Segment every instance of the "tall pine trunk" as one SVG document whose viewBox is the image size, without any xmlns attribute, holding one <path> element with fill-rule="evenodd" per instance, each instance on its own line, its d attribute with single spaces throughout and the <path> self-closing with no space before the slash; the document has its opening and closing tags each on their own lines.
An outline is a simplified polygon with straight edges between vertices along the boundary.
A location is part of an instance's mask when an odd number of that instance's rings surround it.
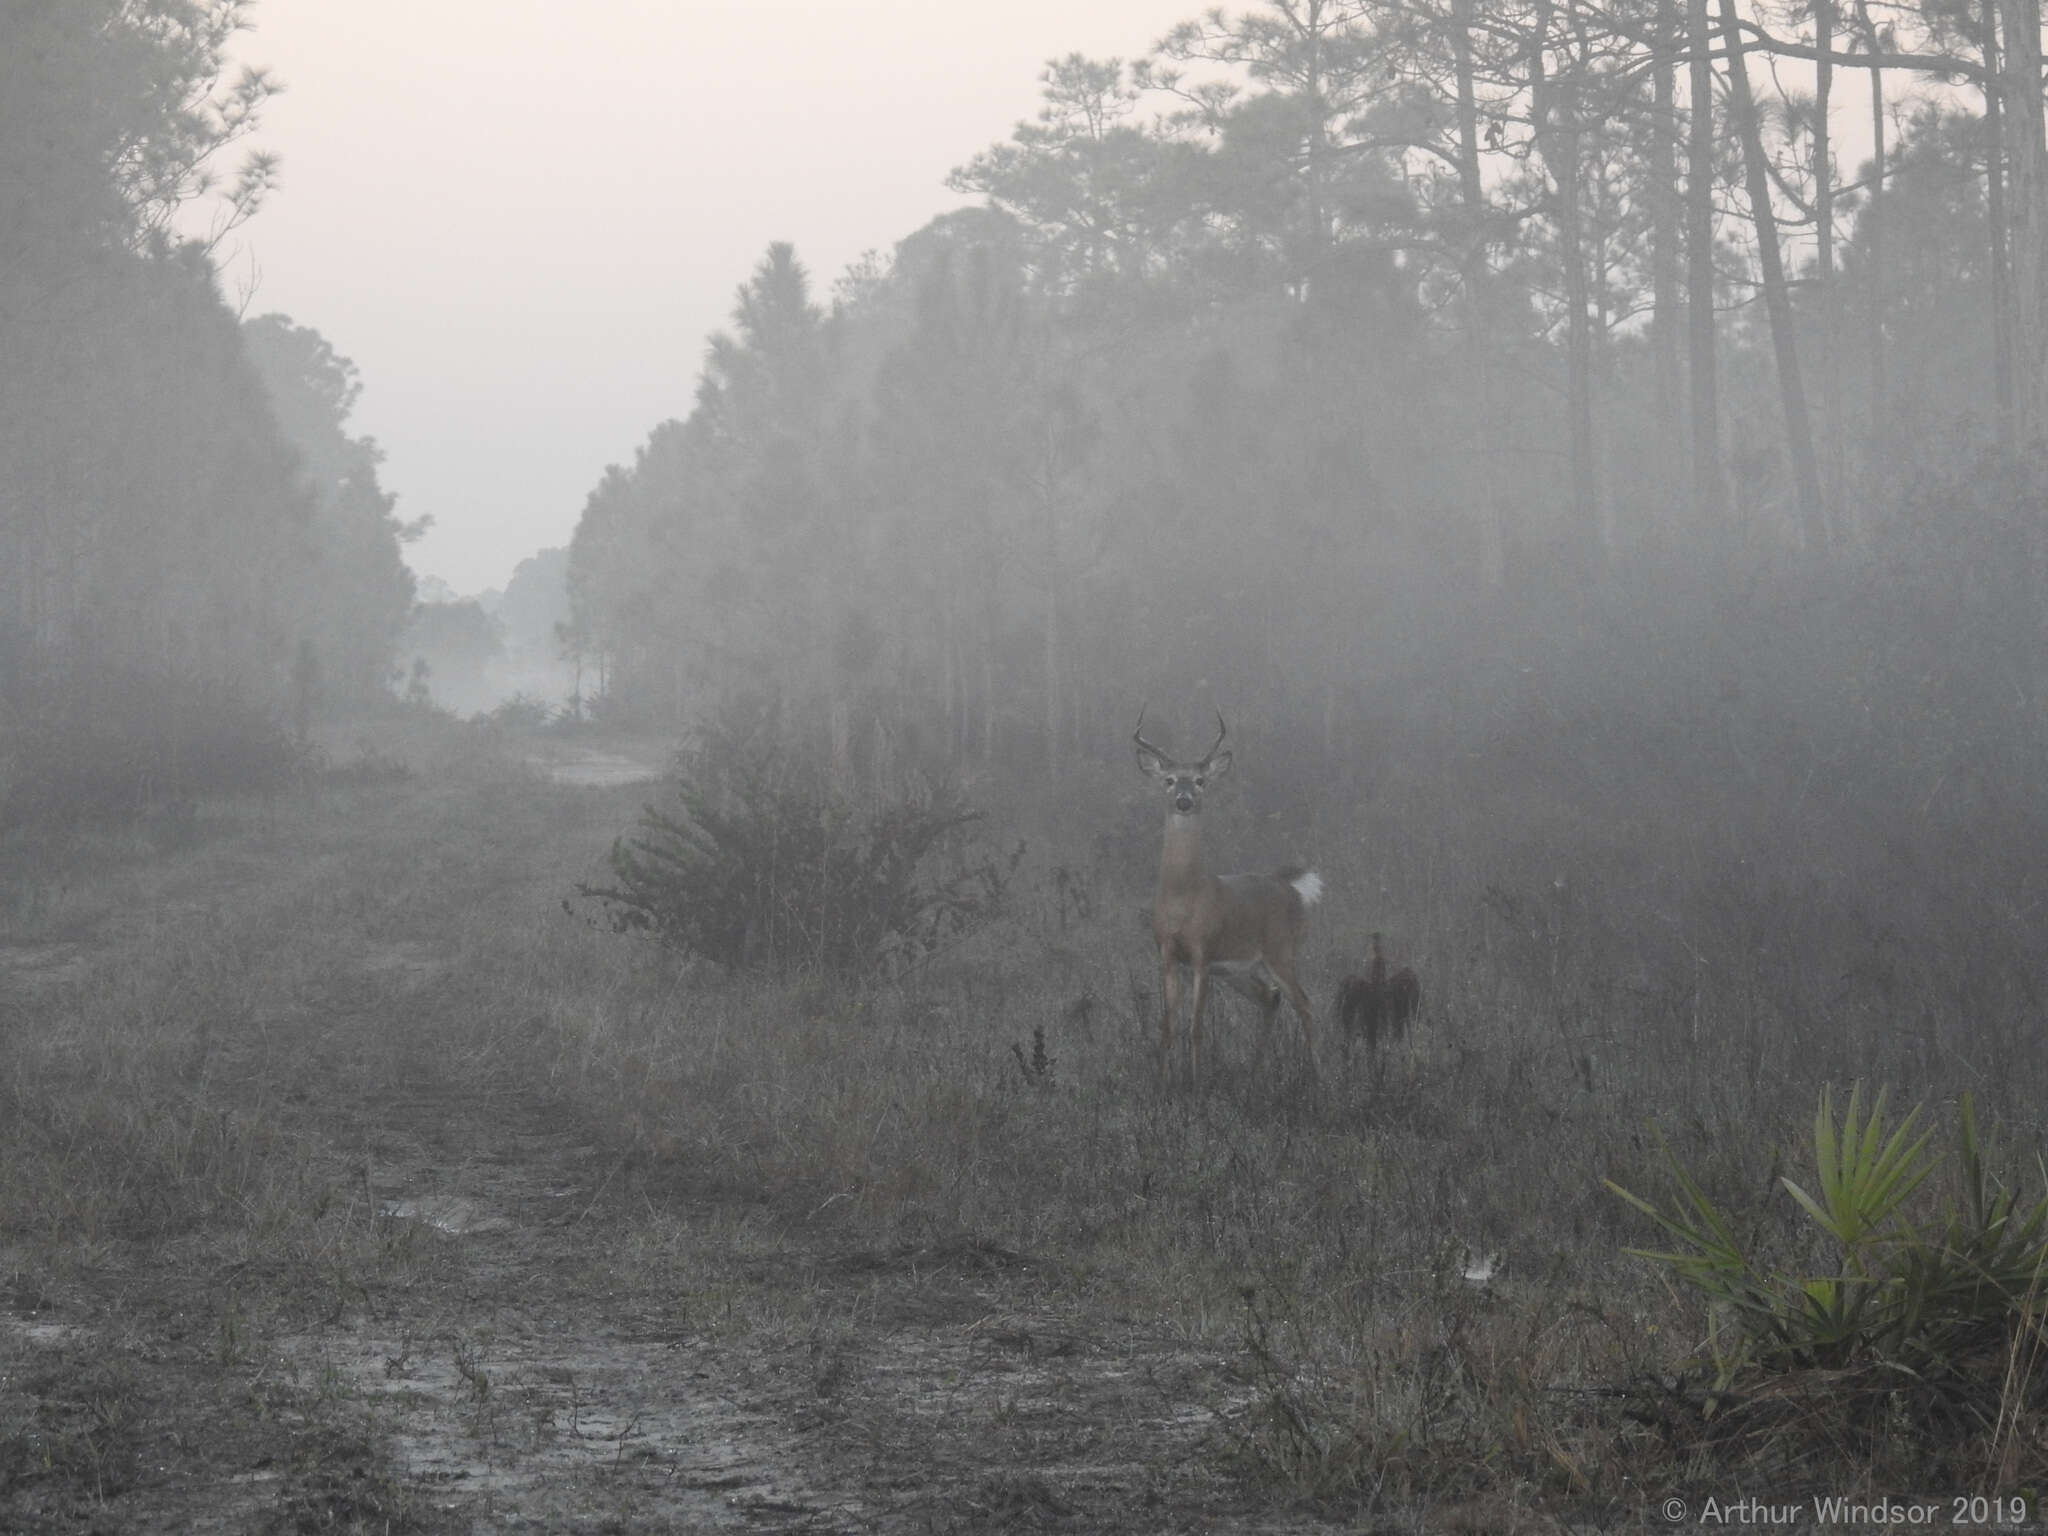
<svg viewBox="0 0 2048 1536">
<path fill-rule="evenodd" d="M 2048 399 L 2048 317 L 2044 317 L 2044 282 L 2048 282 L 2048 138 L 2044 138 L 2040 0 L 1998 0 L 2004 44 L 2002 129 L 2005 141 L 2013 303 L 2013 406 L 2015 442 L 2024 452 L 2033 450 L 2042 442 L 2044 399 Z M 2037 621 L 2048 625 L 2048 545 L 2036 529 L 2032 573 Z"/>
<path fill-rule="evenodd" d="M 1482 287 L 1486 280 L 1487 238 L 1485 200 L 1480 152 L 1474 62 L 1471 44 L 1472 0 L 1452 0 L 1451 42 L 1453 51 L 1458 129 L 1458 171 L 1462 220 L 1460 262 L 1468 345 L 1475 355 L 1485 329 Z"/>
<path fill-rule="evenodd" d="M 1061 725 L 1065 689 L 1061 624 L 1061 598 L 1063 583 L 1057 501 L 1049 492 L 1043 499 L 1046 539 L 1045 595 L 1043 619 L 1043 663 L 1045 743 L 1047 771 L 1055 780 L 1064 768 Z"/>
<path fill-rule="evenodd" d="M 1452 0 L 1451 34 L 1458 120 L 1458 167 L 1462 221 L 1459 260 L 1463 301 L 1465 385 L 1472 408 L 1471 420 L 1487 425 L 1497 420 L 1489 257 L 1490 242 L 1480 150 L 1480 133 L 1472 42 L 1472 0 Z M 1499 494 L 1502 472 L 1498 455 L 1480 451 L 1468 456 L 1472 504 L 1490 507 Z"/>
<path fill-rule="evenodd" d="M 1885 270 L 1884 189 L 1887 176 L 1884 96 L 1880 34 L 1865 0 L 1858 0 L 1858 16 L 1870 56 L 1871 131 L 1873 144 L 1871 181 L 1864 220 L 1868 267 L 1867 288 L 1868 309 L 1867 324 L 1870 358 L 1870 449 L 1874 467 L 1888 431 L 1888 362 L 1885 335 Z"/>
<path fill-rule="evenodd" d="M 1649 153 L 1652 212 L 1652 344 L 1654 351 L 1655 406 L 1659 427 L 1668 443 L 1676 438 L 1681 350 L 1679 314 L 1680 244 L 1683 208 L 1678 190 L 1677 159 L 1678 127 L 1675 100 L 1675 83 L 1678 18 L 1675 0 L 1658 0 L 1653 61 L 1653 122 Z"/>
<path fill-rule="evenodd" d="M 1569 461 L 1574 519 L 1572 539 L 1580 554 L 1591 553 L 1599 537 L 1598 497 L 1594 475 L 1590 384 L 1591 366 L 1591 321 L 1582 225 L 1579 83 L 1577 77 L 1561 92 L 1547 74 L 1545 59 L 1552 16 L 1551 0 L 1538 0 L 1534 43 L 1531 52 L 1531 101 L 1536 143 L 1552 182 L 1567 315 L 1567 401 Z"/>
<path fill-rule="evenodd" d="M 1822 338 L 1821 396 L 1826 425 L 1826 474 L 1823 488 L 1832 535 L 1838 535 L 1845 474 L 1845 438 L 1842 428 L 1841 393 L 1839 373 L 1839 324 L 1834 248 L 1834 170 L 1832 158 L 1831 114 L 1834 32 L 1834 0 L 1815 0 L 1816 50 L 1816 101 L 1812 135 L 1816 234 L 1816 274 Z"/>
<path fill-rule="evenodd" d="M 2000 448 L 2010 453 L 2015 441 L 2013 342 L 2014 323 L 2006 209 L 2002 112 L 2003 85 L 1999 73 L 1997 0 L 1984 0 L 1982 13 L 1984 80 L 1984 146 L 1986 170 L 1986 199 L 1991 283 L 1990 318 L 1994 352 L 1994 387 L 1997 436 Z"/>
<path fill-rule="evenodd" d="M 1825 546 L 1826 528 L 1809 416 L 1798 358 L 1796 330 L 1780 247 L 1758 115 L 1747 74 L 1746 57 L 1733 0 L 1720 0 L 1733 106 L 1742 142 L 1747 190 L 1756 231 L 1761 274 L 1771 334 L 1789 455 L 1792 463 L 1802 537 L 1809 549 Z"/>
<path fill-rule="evenodd" d="M 1696 517 L 1706 524 L 1718 521 L 1725 498 L 1719 451 L 1713 249 L 1714 134 L 1713 127 L 1713 84 L 1708 0 L 1687 0 L 1687 43 L 1689 58 L 1690 121 L 1687 192 L 1687 288 L 1689 399 L 1691 424 L 1693 501 Z"/>
<path fill-rule="evenodd" d="M 2044 331 L 2044 282 L 2048 282 L 2048 139 L 2044 139 L 2040 0 L 1998 0 L 2004 43 L 2002 107 L 2012 290 L 2013 390 L 2014 433 L 2019 446 L 2030 447 L 2042 438 L 2044 394 L 2048 394 L 2048 331 Z"/>
</svg>

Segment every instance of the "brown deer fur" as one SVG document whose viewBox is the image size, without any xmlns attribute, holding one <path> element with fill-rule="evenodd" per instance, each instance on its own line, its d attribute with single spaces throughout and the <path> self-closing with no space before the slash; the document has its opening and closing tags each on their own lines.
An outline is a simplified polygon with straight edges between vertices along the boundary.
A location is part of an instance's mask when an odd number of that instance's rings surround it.
<svg viewBox="0 0 2048 1536">
<path fill-rule="evenodd" d="M 1219 738 L 1197 764 L 1176 763 L 1134 731 L 1139 766 L 1168 789 L 1169 808 L 1152 923 L 1162 971 L 1161 1069 L 1170 1072 L 1174 1046 L 1174 1023 L 1182 992 L 1181 967 L 1185 965 L 1193 979 L 1190 1033 L 1191 1070 L 1199 1080 L 1201 1038 L 1211 975 L 1260 1004 L 1264 1025 L 1270 1029 L 1284 995 L 1298 1014 L 1310 1068 L 1314 1065 L 1312 1006 L 1296 975 L 1297 953 L 1306 927 L 1306 910 L 1321 896 L 1321 877 L 1295 866 L 1269 874 L 1212 875 L 1204 870 L 1200 855 L 1200 801 L 1209 779 L 1228 770 L 1231 754 L 1219 751 L 1226 731 L 1219 711 Z"/>
</svg>

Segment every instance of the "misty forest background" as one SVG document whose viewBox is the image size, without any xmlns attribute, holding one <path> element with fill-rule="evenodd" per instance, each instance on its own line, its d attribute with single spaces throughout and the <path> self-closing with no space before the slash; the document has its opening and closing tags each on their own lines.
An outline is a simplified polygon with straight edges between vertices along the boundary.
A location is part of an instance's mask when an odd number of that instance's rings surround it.
<svg viewBox="0 0 2048 1536">
<path fill-rule="evenodd" d="M 1084 769 L 1134 803 L 1066 827 L 1135 887 L 1149 881 L 1157 823 L 1127 758 L 1139 706 L 1189 747 L 1217 704 L 1229 715 L 1258 857 L 1312 854 L 1338 884 L 1337 922 L 1405 930 L 1422 949 L 1500 917 L 1559 1008 L 1589 1006 L 1570 945 L 1619 938 L 1631 1007 L 1697 1030 L 1702 976 L 1745 1021 L 1759 1071 L 1775 1026 L 1805 1016 L 1923 1064 L 1953 1020 L 2016 1045 L 2038 1026 L 2048 546 L 2040 440 L 2048 396 L 2048 183 L 2037 0 L 1793 6 L 1714 0 L 1279 0 L 1190 19 L 1135 63 L 1064 57 L 1046 68 L 1040 118 L 961 162 L 949 185 L 972 198 L 821 288 L 789 245 L 770 244 L 705 357 L 695 402 L 593 487 L 567 550 L 541 552 L 491 612 L 415 582 L 375 443 L 350 431 L 358 371 L 308 324 L 242 311 L 215 258 L 275 179 L 255 131 L 271 83 L 223 62 L 250 9 L 234 0 L 4 0 L 0 58 L 0 820 L 10 825 L 261 773 L 223 744 L 431 698 L 512 645 L 570 670 L 550 705 L 572 721 L 673 736 L 748 700 L 853 793 L 940 774 L 1047 826 Z"/>
<path fill-rule="evenodd" d="M 228 66 L 245 0 L 0 0 L 0 1206 L 13 1314 L 49 1319 L 0 1411 L 0 1524 L 182 1528 L 208 1485 L 301 1527 L 456 1528 L 448 1495 L 512 1484 L 364 1473 L 366 1437 L 524 1454 L 555 1496 L 612 1523 L 685 1491 L 733 1512 L 930 1525 L 935 1508 L 993 1509 L 1015 1528 L 1215 1524 L 1248 1507 L 1297 1529 L 1308 1496 L 1356 1526 L 1409 1502 L 1496 1501 L 1431 1528 L 1604 1527 L 1711 1474 L 1723 1490 L 2036 1492 L 2048 1479 L 2042 1318 L 2048 920 L 2048 168 L 2037 0 L 1261 0 L 1188 20 L 1136 61 L 1054 61 L 1039 117 L 958 162 L 955 207 L 825 283 L 775 233 L 703 358 L 695 400 L 592 486 L 566 547 L 532 552 L 502 593 L 459 596 L 406 566 L 426 513 L 395 499 L 351 414 L 367 377 L 306 317 L 258 313 L 228 255 L 277 182 L 259 130 L 271 82 Z M 1312 861 L 1325 880 L 1302 971 L 1319 1010 L 1316 1073 L 1229 1002 L 1211 1012 L 1200 1081 L 1158 1071 L 1158 970 L 1148 924 L 1163 810 L 1130 755 L 1140 708 L 1149 739 L 1191 755 L 1226 714 L 1236 764 L 1203 819 L 1212 868 Z M 1339 1059 L 1326 1003 L 1372 932 L 1421 979 L 1422 1013 L 1398 1046 Z M 718 1418 L 655 1429 L 582 1362 L 601 1340 L 629 1384 L 699 1380 Z M 760 1422 L 772 1504 L 677 1474 Z M 414 1242 L 424 1190 L 513 1215 L 502 1242 Z M 675 751 L 668 781 L 597 784 L 556 769 L 645 765 Z"/>
</svg>

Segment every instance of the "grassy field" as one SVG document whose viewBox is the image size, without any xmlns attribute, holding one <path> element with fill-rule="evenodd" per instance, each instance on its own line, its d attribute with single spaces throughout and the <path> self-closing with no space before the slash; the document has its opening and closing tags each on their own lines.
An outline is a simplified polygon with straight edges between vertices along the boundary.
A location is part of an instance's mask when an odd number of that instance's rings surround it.
<svg viewBox="0 0 2048 1536">
<path fill-rule="evenodd" d="M 1030 841 L 1003 918 L 892 983 L 731 978 L 613 934 L 572 899 L 656 787 L 563 784 L 529 759 L 578 749 L 418 721 L 334 746 L 334 770 L 292 792 L 109 833 L 17 838 L 0 857 L 0 1530 L 1290 1530 L 1489 1531 L 1665 1527 L 1664 1501 L 1818 1496 L 2024 1495 L 2048 1485 L 2048 1371 L 2019 1338 L 1999 1362 L 1993 1419 L 1931 1427 L 1885 1407 L 1845 1424 L 1826 1372 L 1788 1374 L 1771 1436 L 1720 1433 L 1702 1378 L 1708 1309 L 1626 1248 L 1657 1236 L 1603 1181 L 1666 1193 L 1659 1133 L 1760 1249 L 1814 1262 L 1778 1174 L 1798 1174 L 1819 1087 L 1864 1078 L 1933 1108 L 1972 1092 L 2001 1166 L 2036 1187 L 2048 1083 L 2034 926 L 1992 851 L 1903 880 L 1853 836 L 1815 843 L 1639 800 L 1611 821 L 1389 763 L 1370 807 L 1295 822 L 1216 800 L 1218 854 L 1255 866 L 1310 852 L 1332 886 L 1304 970 L 1320 1008 L 1369 929 L 1383 929 L 1424 980 L 1421 1026 L 1379 1062 L 1346 1062 L 1326 1036 L 1319 1078 L 1234 1003 L 1213 1017 L 1204 1082 L 1159 1083 L 1147 903 L 1159 811 L 1128 764 L 991 808 L 998 832 Z"/>
</svg>

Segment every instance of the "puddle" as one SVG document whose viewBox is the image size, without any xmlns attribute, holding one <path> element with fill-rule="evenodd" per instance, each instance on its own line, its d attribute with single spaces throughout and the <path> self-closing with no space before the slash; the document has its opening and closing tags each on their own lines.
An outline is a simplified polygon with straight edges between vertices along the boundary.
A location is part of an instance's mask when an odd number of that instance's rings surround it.
<svg viewBox="0 0 2048 1536">
<path fill-rule="evenodd" d="M 57 1348 L 85 1339 L 90 1330 L 78 1325 L 54 1322 L 27 1322 L 14 1319 L 0 1319 L 7 1332 L 32 1347 Z"/>
<path fill-rule="evenodd" d="M 11 980 L 33 993 L 49 991 L 82 980 L 87 970 L 87 957 L 83 946 L 69 943 L 0 946 L 0 981 Z"/>
<path fill-rule="evenodd" d="M 650 1350 L 645 1344 L 571 1335 L 545 1340 L 493 1341 L 489 1348 L 445 1340 L 424 1347 L 415 1339 L 369 1335 L 294 1341 L 292 1357 L 375 1401 L 393 1422 L 392 1451 L 409 1476 L 444 1490 L 512 1501 L 543 1529 L 559 1510 L 586 1508 L 590 1483 L 604 1483 L 617 1496 L 627 1487 L 669 1526 L 686 1529 L 759 1529 L 762 1515 L 816 1517 L 847 1512 L 846 1501 L 802 1484 L 789 1431 L 773 1413 L 748 1408 L 720 1389 L 723 1363 L 679 1345 Z"/>
<path fill-rule="evenodd" d="M 384 977 L 395 977 L 407 982 L 422 980 L 440 971 L 444 963 L 440 954 L 433 946 L 417 940 L 397 940 L 370 946 L 361 961 L 362 968 L 372 974 Z"/>
<path fill-rule="evenodd" d="M 411 1199 L 385 1202 L 380 1208 L 380 1214 L 389 1219 L 417 1221 L 453 1236 L 475 1235 L 512 1229 L 513 1221 L 503 1216 L 485 1214 L 475 1202 L 455 1196 L 435 1195 Z"/>
<path fill-rule="evenodd" d="M 662 765 L 620 754 L 589 749 L 571 749 L 561 756 L 530 756 L 525 760 L 551 782 L 573 787 L 606 788 L 652 781 L 662 776 Z"/>
</svg>

